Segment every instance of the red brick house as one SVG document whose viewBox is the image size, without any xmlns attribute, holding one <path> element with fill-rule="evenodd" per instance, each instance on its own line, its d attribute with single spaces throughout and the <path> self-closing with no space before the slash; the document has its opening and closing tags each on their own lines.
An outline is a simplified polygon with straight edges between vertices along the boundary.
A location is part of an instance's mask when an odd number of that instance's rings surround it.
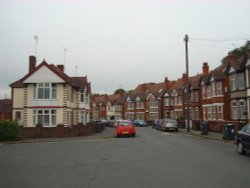
<svg viewBox="0 0 250 188">
<path fill-rule="evenodd" d="M 230 115 L 230 120 L 235 121 L 241 121 L 246 122 L 247 120 L 247 101 L 246 80 L 246 74 L 245 67 L 248 58 L 247 55 L 245 55 L 238 59 L 235 59 L 237 58 L 231 59 L 228 63 L 228 68 L 227 75 L 229 76 L 230 84 L 230 90 L 229 88 L 230 94 L 230 110 L 231 108 Z"/>
<path fill-rule="evenodd" d="M 11 120 L 12 118 L 12 101 L 9 99 L 2 99 L 4 100 L 0 100 L 0 121 L 7 120 Z"/>
<path fill-rule="evenodd" d="M 190 118 L 192 121 L 193 128 L 194 126 L 195 122 L 203 120 L 202 119 L 202 113 L 199 113 L 202 111 L 201 104 L 201 96 L 200 83 L 202 76 L 203 75 L 197 75 L 189 78 L 190 86 Z"/>
<path fill-rule="evenodd" d="M 107 118 L 107 109 L 108 95 L 102 95 L 100 96 L 92 96 L 91 104 L 91 108 L 92 120 L 96 121 L 97 120 L 106 120 Z"/>
</svg>

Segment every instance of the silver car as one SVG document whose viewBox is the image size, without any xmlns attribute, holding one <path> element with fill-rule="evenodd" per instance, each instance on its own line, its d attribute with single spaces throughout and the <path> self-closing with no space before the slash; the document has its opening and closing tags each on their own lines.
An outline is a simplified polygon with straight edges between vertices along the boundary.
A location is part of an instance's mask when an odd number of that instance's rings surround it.
<svg viewBox="0 0 250 188">
<path fill-rule="evenodd" d="M 174 131 L 178 132 L 179 131 L 177 121 L 173 119 L 165 119 L 162 125 L 161 126 L 161 130 L 165 132 L 166 131 Z"/>
</svg>

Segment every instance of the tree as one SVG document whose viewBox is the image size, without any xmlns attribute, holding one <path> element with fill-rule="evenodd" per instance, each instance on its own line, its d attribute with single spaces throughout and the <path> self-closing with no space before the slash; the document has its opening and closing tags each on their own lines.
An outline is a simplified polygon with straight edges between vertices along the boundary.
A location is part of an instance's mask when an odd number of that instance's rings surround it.
<svg viewBox="0 0 250 188">
<path fill-rule="evenodd" d="M 125 90 L 120 88 L 121 89 L 117 89 L 114 93 L 115 94 L 123 94 L 127 92 Z"/>
<path fill-rule="evenodd" d="M 245 54 L 249 49 L 250 51 L 250 41 L 248 41 L 250 40 L 246 41 L 245 45 L 242 46 L 238 48 L 233 49 L 230 53 L 233 55 L 237 58 L 239 58 Z M 227 56 L 222 59 L 222 63 L 225 63 L 225 60 Z"/>
<path fill-rule="evenodd" d="M 93 93 L 92 96 L 97 97 L 101 95 L 98 93 Z"/>
<path fill-rule="evenodd" d="M 230 52 L 238 58 L 245 54 L 247 50 L 250 50 L 250 41 L 248 41 L 245 43 L 246 44 L 238 48 L 236 48 L 232 51 Z"/>
</svg>

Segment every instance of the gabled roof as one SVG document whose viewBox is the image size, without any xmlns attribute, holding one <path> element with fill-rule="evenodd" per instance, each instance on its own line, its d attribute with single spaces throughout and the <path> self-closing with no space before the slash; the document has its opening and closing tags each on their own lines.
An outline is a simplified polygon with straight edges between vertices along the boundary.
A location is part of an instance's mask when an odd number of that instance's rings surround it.
<svg viewBox="0 0 250 188">
<path fill-rule="evenodd" d="M 112 95 L 108 95 L 108 100 L 111 104 L 112 105 L 118 105 L 123 104 L 124 100 L 124 95 L 122 94 L 116 94 Z"/>
<path fill-rule="evenodd" d="M 219 81 L 224 79 L 225 77 L 225 73 L 221 71 L 212 71 L 211 74 L 210 81 L 212 77 L 214 80 L 215 81 Z"/>
<path fill-rule="evenodd" d="M 202 75 L 197 75 L 189 78 L 190 84 L 192 90 L 199 89 L 200 87 L 200 82 L 202 78 Z"/>
<path fill-rule="evenodd" d="M 24 77 L 17 81 L 11 84 L 10 83 L 10 87 L 15 88 L 23 88 L 24 86 L 24 81 L 34 74 L 40 69 L 43 67 L 46 67 L 63 80 L 70 85 L 75 88 L 83 89 L 87 87 L 87 91 L 90 92 L 91 90 L 90 84 L 87 79 L 87 76 L 83 77 L 70 77 L 66 74 L 59 68 L 56 66 L 52 64 L 50 66 L 44 59 L 43 62 L 36 67 L 31 71 L 24 76 Z"/>
<path fill-rule="evenodd" d="M 107 105 L 108 99 L 108 95 L 102 95 L 100 96 L 94 96 L 92 99 L 95 104 L 96 102 L 96 105 Z"/>
</svg>

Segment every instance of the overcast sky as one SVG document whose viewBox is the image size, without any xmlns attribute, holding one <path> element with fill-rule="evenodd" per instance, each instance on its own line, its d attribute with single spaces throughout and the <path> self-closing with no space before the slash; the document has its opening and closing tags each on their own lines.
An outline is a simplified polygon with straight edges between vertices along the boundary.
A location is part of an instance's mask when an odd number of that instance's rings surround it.
<svg viewBox="0 0 250 188">
<path fill-rule="evenodd" d="M 170 80 L 175 80 L 181 77 L 185 70 L 185 49 L 183 39 L 186 33 L 190 36 L 189 47 L 190 76 L 201 72 L 203 62 L 208 62 L 210 70 L 220 65 L 222 59 L 231 50 L 244 44 L 246 40 L 250 40 L 250 26 L 249 22 L 250 14 L 249 8 L 250 4 L 249 0 L 197 0 L 110 0 L 33 0 L 0 0 L 0 7 L 0 98 L 10 97 L 10 91 L 9 84 L 23 77 L 28 72 L 28 57 L 35 54 L 35 43 L 34 36 L 38 36 L 37 61 L 39 65 L 44 58 L 48 64 L 65 64 L 65 72 L 70 76 L 87 76 L 92 85 L 92 93 L 113 93 L 115 89 L 122 87 L 126 90 L 134 89 L 139 83 L 154 82 L 162 82 L 166 76 Z M 64 48 L 68 49 L 64 60 Z"/>
</svg>

